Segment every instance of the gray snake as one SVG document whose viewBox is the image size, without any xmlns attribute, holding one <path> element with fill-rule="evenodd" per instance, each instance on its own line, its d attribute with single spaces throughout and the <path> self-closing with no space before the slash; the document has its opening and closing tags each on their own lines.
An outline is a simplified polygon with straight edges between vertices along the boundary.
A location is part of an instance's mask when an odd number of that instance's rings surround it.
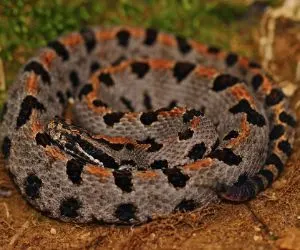
<svg viewBox="0 0 300 250">
<path fill-rule="evenodd" d="M 271 184 L 284 169 L 284 165 L 292 151 L 296 121 L 289 107 L 288 100 L 279 86 L 263 70 L 260 65 L 236 54 L 180 37 L 151 29 L 124 27 L 100 28 L 88 28 L 62 36 L 51 42 L 25 64 L 11 88 L 1 116 L 0 145 L 6 161 L 5 165 L 22 194 L 30 204 L 48 216 L 66 221 L 137 224 L 176 211 L 188 211 L 222 199 L 233 201 L 244 201 L 252 198 Z"/>
</svg>

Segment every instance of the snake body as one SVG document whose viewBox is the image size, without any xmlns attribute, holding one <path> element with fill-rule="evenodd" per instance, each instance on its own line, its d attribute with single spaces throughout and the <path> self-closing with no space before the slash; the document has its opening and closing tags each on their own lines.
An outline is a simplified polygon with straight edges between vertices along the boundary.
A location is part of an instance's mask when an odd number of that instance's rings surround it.
<svg viewBox="0 0 300 250">
<path fill-rule="evenodd" d="M 23 196 L 35 207 L 46 215 L 66 221 L 84 222 L 99 221 L 107 223 L 121 223 L 134 224 L 148 221 L 157 216 L 167 215 L 174 211 L 188 211 L 217 201 L 221 198 L 233 201 L 242 201 L 250 199 L 270 185 L 283 170 L 285 162 L 291 154 L 296 122 L 289 108 L 288 100 L 280 88 L 262 69 L 260 65 L 234 53 L 226 53 L 215 47 L 210 47 L 194 41 L 151 29 L 124 27 L 103 28 L 103 27 L 83 29 L 60 37 L 38 52 L 21 70 L 16 81 L 9 90 L 9 97 L 3 109 L 0 137 L 2 152 L 6 161 L 6 166 Z M 73 100 L 71 121 L 67 119 L 68 101 Z"/>
</svg>

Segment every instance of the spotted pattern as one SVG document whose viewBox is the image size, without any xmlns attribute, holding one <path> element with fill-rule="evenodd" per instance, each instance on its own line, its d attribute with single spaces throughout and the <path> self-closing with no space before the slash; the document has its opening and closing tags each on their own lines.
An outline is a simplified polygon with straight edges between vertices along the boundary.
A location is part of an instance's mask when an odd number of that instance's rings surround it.
<svg viewBox="0 0 300 250">
<path fill-rule="evenodd" d="M 292 152 L 296 122 L 287 98 L 279 86 L 264 73 L 260 65 L 232 52 L 226 53 L 216 47 L 208 46 L 182 37 L 160 32 L 152 28 L 144 29 L 125 27 L 87 28 L 61 37 L 51 42 L 23 67 L 2 110 L 0 118 L 1 123 L 0 134 L 1 151 L 6 161 L 7 166 L 22 194 L 31 204 L 48 216 L 66 221 L 87 222 L 95 220 L 110 223 L 134 224 L 148 221 L 155 216 L 168 214 L 174 211 L 190 211 L 210 202 L 225 199 L 238 202 L 251 199 L 268 187 L 283 172 L 285 163 Z"/>
</svg>

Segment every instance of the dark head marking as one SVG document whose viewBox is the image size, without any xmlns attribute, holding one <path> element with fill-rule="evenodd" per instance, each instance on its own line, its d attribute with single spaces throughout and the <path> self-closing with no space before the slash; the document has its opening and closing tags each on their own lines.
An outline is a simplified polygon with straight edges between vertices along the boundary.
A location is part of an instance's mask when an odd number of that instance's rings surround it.
<svg viewBox="0 0 300 250">
<path fill-rule="evenodd" d="M 268 96 L 267 94 L 265 101 L 267 106 L 272 106 L 277 104 L 281 102 L 284 98 L 285 97 L 282 91 L 282 90 L 274 88 L 274 90 L 273 88 Z"/>
<path fill-rule="evenodd" d="M 115 182 L 115 183 L 122 191 L 127 192 L 131 192 L 132 190 L 133 185 L 132 182 L 132 175 L 131 171 L 125 169 L 123 170 L 115 170 L 113 173 L 114 178 Z"/>
<path fill-rule="evenodd" d="M 165 168 L 167 169 L 163 169 L 163 173 L 168 177 L 169 184 L 170 183 L 176 188 L 181 188 L 185 187 L 186 184 L 190 177 L 189 176 L 182 173 L 181 173 L 180 169 L 176 168 Z"/>
<path fill-rule="evenodd" d="M 80 210 L 81 204 L 76 198 L 69 198 L 62 201 L 60 207 L 60 212 L 61 216 L 71 218 L 75 218 L 79 215 L 78 212 L 79 208 Z"/>
<path fill-rule="evenodd" d="M 189 75 L 194 69 L 196 67 L 195 64 L 190 63 L 186 62 L 177 62 L 174 67 L 173 70 L 173 75 L 177 80 L 177 82 L 179 82 L 181 81 Z"/>
<path fill-rule="evenodd" d="M 255 62 L 251 61 L 250 61 L 248 65 L 250 68 L 261 68 L 261 65 Z"/>
<path fill-rule="evenodd" d="M 138 77 L 139 78 L 143 78 L 150 69 L 150 65 L 149 67 L 148 63 L 140 62 L 134 62 L 129 66 L 131 66 L 132 72 L 136 74 Z"/>
<path fill-rule="evenodd" d="M 82 28 L 84 29 L 81 29 L 80 33 L 84 40 L 86 49 L 87 49 L 88 54 L 89 53 L 95 48 L 96 44 L 96 40 L 95 35 L 92 29 L 86 28 Z"/>
<path fill-rule="evenodd" d="M 46 110 L 43 104 L 38 101 L 35 96 L 27 95 L 22 102 L 18 117 L 17 116 L 17 121 L 16 128 L 18 129 L 22 126 L 29 120 L 32 113 L 33 109 L 35 109 L 42 112 L 46 111 Z"/>
<path fill-rule="evenodd" d="M 155 160 L 154 162 L 150 164 L 150 168 L 153 169 L 163 169 L 161 170 L 168 168 L 168 161 L 166 160 Z"/>
<path fill-rule="evenodd" d="M 93 105 L 96 107 L 107 107 L 107 104 L 103 102 L 99 99 L 95 99 L 94 101 L 93 99 Z"/>
<path fill-rule="evenodd" d="M 203 158 L 204 155 L 206 151 L 206 147 L 204 143 L 202 142 L 199 144 L 195 144 L 191 150 L 189 151 L 188 156 L 191 159 L 195 161 Z"/>
<path fill-rule="evenodd" d="M 0 121 L 1 123 L 4 119 L 4 117 L 7 112 L 7 103 L 4 103 L 2 107 L 2 109 L 0 115 Z"/>
<path fill-rule="evenodd" d="M 46 147 L 47 145 L 51 145 L 51 137 L 46 133 L 37 133 L 35 138 L 37 145 L 42 145 L 40 146 Z"/>
<path fill-rule="evenodd" d="M 227 148 L 222 148 L 224 149 L 217 149 L 210 154 L 209 156 L 212 158 L 218 159 L 218 160 L 223 162 L 231 166 L 234 165 L 239 165 L 239 164 L 242 160 L 242 158 L 238 155 L 235 154 L 232 150 Z"/>
<path fill-rule="evenodd" d="M 146 34 L 144 42 L 144 44 L 149 46 L 153 45 L 156 41 L 158 32 L 155 29 L 149 28 L 146 29 Z"/>
<path fill-rule="evenodd" d="M 53 41 L 48 43 L 48 47 L 52 48 L 56 53 L 58 55 L 62 58 L 63 61 L 65 61 L 69 59 L 69 53 L 65 46 L 60 42 L 58 41 Z"/>
<path fill-rule="evenodd" d="M 41 63 L 34 61 L 32 61 L 26 65 L 24 69 L 24 72 L 28 72 L 33 71 L 35 74 L 40 76 L 43 82 L 49 85 L 51 84 L 51 81 L 49 73 L 47 72 Z"/>
<path fill-rule="evenodd" d="M 93 91 L 93 86 L 90 84 L 85 84 L 81 89 L 79 93 L 79 99 L 81 100 L 83 96 L 85 96 L 89 94 L 89 93 Z"/>
<path fill-rule="evenodd" d="M 143 100 L 145 108 L 148 110 L 152 110 L 153 109 L 152 102 L 151 98 L 147 92 L 145 92 L 144 95 L 144 100 Z"/>
<path fill-rule="evenodd" d="M 213 54 L 218 54 L 220 52 L 220 48 L 212 46 L 211 46 L 207 48 L 207 52 Z"/>
<path fill-rule="evenodd" d="M 35 199 L 39 197 L 40 193 L 40 189 L 42 185 L 42 182 L 40 178 L 33 174 L 30 174 L 25 180 L 24 184 L 25 188 L 25 192 L 28 197 L 32 199 Z"/>
<path fill-rule="evenodd" d="M 58 98 L 59 102 L 61 105 L 65 105 L 66 103 L 65 97 L 63 93 L 60 91 L 59 90 L 56 94 L 57 98 Z"/>
<path fill-rule="evenodd" d="M 226 63 L 228 67 L 230 67 L 234 65 L 235 65 L 238 60 L 238 58 L 237 54 L 233 53 L 229 53 L 226 58 Z"/>
<path fill-rule="evenodd" d="M 151 112 L 142 113 L 140 117 L 140 121 L 145 125 L 150 125 L 154 122 L 158 120 L 157 119 L 158 114 L 159 113 L 155 112 L 149 111 Z"/>
<path fill-rule="evenodd" d="M 120 30 L 116 35 L 116 36 L 118 40 L 119 45 L 125 47 L 127 47 L 129 43 L 130 33 L 128 31 L 124 30 Z"/>
<path fill-rule="evenodd" d="M 120 120 L 124 115 L 124 113 L 122 112 L 111 112 L 113 113 L 109 113 L 103 116 L 104 121 L 108 126 L 112 126 L 116 123 L 120 122 Z"/>
<path fill-rule="evenodd" d="M 184 37 L 180 36 L 176 36 L 176 39 L 178 47 L 181 53 L 184 54 L 188 53 L 191 49 L 191 47 L 188 42 Z"/>
<path fill-rule="evenodd" d="M 7 137 L 9 136 L 5 136 L 3 140 L 2 147 L 2 153 L 4 157 L 4 159 L 8 159 L 10 154 L 11 142 L 11 140 Z"/>
<path fill-rule="evenodd" d="M 110 74 L 111 73 L 101 73 L 100 75 L 99 73 L 98 80 L 103 83 L 107 86 L 107 87 L 115 85 L 114 84 L 114 82 Z"/>
<path fill-rule="evenodd" d="M 238 78 L 230 75 L 228 74 L 222 74 L 218 76 L 214 79 L 213 86 L 213 88 L 212 89 L 217 92 L 220 91 L 225 90 L 225 89 L 230 87 L 240 82 Z"/>
<path fill-rule="evenodd" d="M 228 110 L 233 114 L 242 113 L 246 113 L 247 115 L 247 121 L 252 124 L 261 127 L 265 125 L 266 123 L 264 116 L 257 112 L 256 110 L 252 109 L 249 103 L 246 99 L 241 99 L 238 104 L 237 104 Z"/>
<path fill-rule="evenodd" d="M 134 107 L 133 109 L 132 102 L 130 100 L 123 96 L 122 95 L 120 99 L 121 101 L 124 105 L 129 111 L 134 112 Z"/>
<path fill-rule="evenodd" d="M 72 182 L 74 184 L 80 184 L 82 180 L 81 175 L 83 168 L 83 163 L 77 159 L 72 159 L 67 162 L 67 168 L 66 172 L 68 176 L 68 177 Z"/>
<path fill-rule="evenodd" d="M 101 65 L 97 62 L 96 61 L 92 63 L 90 67 L 90 72 L 93 73 L 97 71 L 97 70 L 101 68 Z"/>
<path fill-rule="evenodd" d="M 69 78 L 71 82 L 73 87 L 75 88 L 79 86 L 80 82 L 80 80 L 77 72 L 75 71 L 71 71 L 69 75 Z"/>
<path fill-rule="evenodd" d="M 125 203 L 118 206 L 115 212 L 115 215 L 120 221 L 130 223 L 131 220 L 135 219 L 135 214 L 137 210 L 137 209 L 133 204 L 129 203 Z"/>
<path fill-rule="evenodd" d="M 197 206 L 196 202 L 194 200 L 190 199 L 191 200 L 183 199 L 175 208 L 174 210 L 176 211 L 185 212 L 194 210 Z"/>
<path fill-rule="evenodd" d="M 251 81 L 252 86 L 254 90 L 258 90 L 258 89 L 262 84 L 264 79 L 261 74 L 258 74 L 254 75 Z"/>
</svg>

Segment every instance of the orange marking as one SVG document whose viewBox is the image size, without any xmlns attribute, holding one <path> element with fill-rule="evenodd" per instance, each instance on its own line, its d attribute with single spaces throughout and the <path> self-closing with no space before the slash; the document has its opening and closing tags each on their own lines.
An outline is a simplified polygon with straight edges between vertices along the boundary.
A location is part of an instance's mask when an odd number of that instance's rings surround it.
<svg viewBox="0 0 300 250">
<path fill-rule="evenodd" d="M 149 64 L 151 67 L 152 68 L 157 70 L 164 69 L 164 70 L 166 69 L 170 69 L 174 66 L 174 62 L 169 60 L 158 59 L 156 60 L 149 60 Z"/>
<path fill-rule="evenodd" d="M 212 159 L 210 158 L 204 158 L 204 159 L 188 164 L 187 164 L 184 166 L 183 167 L 184 170 L 188 170 L 195 171 L 201 169 L 205 167 L 209 167 L 212 163 Z"/>
<path fill-rule="evenodd" d="M 31 72 L 27 79 L 26 85 L 26 89 L 28 93 L 29 94 L 35 96 L 37 95 L 39 87 L 38 84 L 38 77 L 40 77 L 33 72 Z"/>
<path fill-rule="evenodd" d="M 193 129 L 194 127 L 194 129 L 198 127 L 200 123 L 201 120 L 200 117 L 194 117 L 192 120 L 191 125 Z"/>
<path fill-rule="evenodd" d="M 51 157 L 56 160 L 60 160 L 65 162 L 69 160 L 68 159 L 64 153 L 60 150 L 57 148 L 53 146 L 49 146 L 47 145 L 45 149 L 46 154 L 50 156 Z"/>
<path fill-rule="evenodd" d="M 136 173 L 136 177 L 142 179 L 147 180 L 152 179 L 158 177 L 158 173 L 157 175 L 156 171 L 151 170 L 148 170 L 144 171 L 140 171 Z"/>
<path fill-rule="evenodd" d="M 160 33 L 157 38 L 157 39 L 161 44 L 166 45 L 172 47 L 176 46 L 176 44 L 177 44 L 175 39 L 169 35 L 161 33 Z"/>
<path fill-rule="evenodd" d="M 205 55 L 206 53 L 207 55 L 207 45 L 202 44 L 198 42 L 191 40 L 189 41 L 192 46 L 197 52 L 197 53 Z"/>
<path fill-rule="evenodd" d="M 186 112 L 186 108 L 178 107 L 176 107 L 170 111 L 163 111 L 159 112 L 159 115 L 165 117 L 179 117 Z"/>
<path fill-rule="evenodd" d="M 114 29 L 115 30 L 106 31 L 108 30 L 97 31 L 95 32 L 96 40 L 99 41 L 105 41 L 114 39 L 116 35 L 116 30 Z"/>
<path fill-rule="evenodd" d="M 200 76 L 205 76 L 203 77 L 211 78 L 215 76 L 218 72 L 216 69 L 207 67 L 199 66 L 196 69 L 196 73 Z"/>
<path fill-rule="evenodd" d="M 128 119 L 128 121 L 132 122 L 136 121 L 139 115 L 139 113 L 137 112 L 127 112 L 129 113 L 125 113 L 124 118 Z"/>
<path fill-rule="evenodd" d="M 126 26 L 124 29 L 129 31 L 133 37 L 138 38 L 140 38 L 144 36 L 145 34 L 144 29 L 131 27 L 126 28 Z"/>
<path fill-rule="evenodd" d="M 79 33 L 73 33 L 61 38 L 60 41 L 61 43 L 65 45 L 65 46 L 74 47 L 83 43 L 83 39 Z"/>
<path fill-rule="evenodd" d="M 239 137 L 233 138 L 231 139 L 227 145 L 226 143 L 226 147 L 231 148 L 236 147 L 234 146 L 240 145 L 243 141 L 247 139 L 250 133 L 250 126 L 248 124 L 247 120 L 247 116 L 245 113 L 242 118 L 241 125 L 241 130 L 238 136 Z"/>
<path fill-rule="evenodd" d="M 255 105 L 254 102 L 253 96 L 250 94 L 248 90 L 247 91 L 243 85 L 236 85 L 232 87 L 231 86 L 231 91 L 232 95 L 233 95 L 239 100 L 246 99 L 251 105 Z"/>
<path fill-rule="evenodd" d="M 50 68 L 53 61 L 56 57 L 56 53 L 52 50 L 48 50 L 44 52 L 40 55 L 40 57 L 41 61 L 45 67 L 45 68 L 49 69 Z"/>
<path fill-rule="evenodd" d="M 266 94 L 269 94 L 271 92 L 273 85 L 276 85 L 272 83 L 266 76 L 262 75 L 264 79 L 263 82 L 262 86 L 261 87 L 261 91 Z"/>
<path fill-rule="evenodd" d="M 42 131 L 43 131 L 44 127 L 43 126 L 40 122 L 38 118 L 37 120 L 37 111 L 35 110 L 33 110 L 31 116 L 31 127 L 33 134 L 34 138 L 36 134 Z"/>
<path fill-rule="evenodd" d="M 249 60 L 245 57 L 239 57 L 239 64 L 244 68 L 248 70 L 248 68 Z"/>
<path fill-rule="evenodd" d="M 106 168 L 104 168 L 100 166 L 91 165 L 87 165 L 85 168 L 85 169 L 89 174 L 94 175 L 98 177 L 103 181 L 106 180 L 107 182 L 108 178 L 109 178 L 113 176 L 112 171 Z"/>
<path fill-rule="evenodd" d="M 135 144 L 136 142 L 135 140 L 127 137 L 123 137 L 119 136 L 114 137 L 103 135 L 95 135 L 93 136 L 92 137 L 92 138 L 97 139 L 103 139 L 111 143 L 116 144 L 123 144 L 130 143 Z"/>
</svg>

